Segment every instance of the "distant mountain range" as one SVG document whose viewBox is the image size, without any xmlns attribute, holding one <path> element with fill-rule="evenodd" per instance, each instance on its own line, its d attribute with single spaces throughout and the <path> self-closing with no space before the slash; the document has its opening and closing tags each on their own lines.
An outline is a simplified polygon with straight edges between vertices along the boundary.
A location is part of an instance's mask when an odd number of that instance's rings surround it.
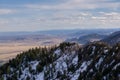
<svg viewBox="0 0 120 80">
<path fill-rule="evenodd" d="M 120 42 L 120 31 L 117 31 L 115 32 L 101 33 L 100 32 L 96 33 L 87 34 L 83 34 L 77 37 L 67 39 L 66 42 L 77 42 L 81 44 L 85 44 L 91 42 L 98 41 L 102 41 L 107 43 L 111 45 L 116 44 L 118 42 Z"/>
<path fill-rule="evenodd" d="M 36 31 L 32 32 L 28 31 L 24 31 L 12 32 L 0 32 L 0 36 L 14 36 L 27 35 L 68 35 L 75 36 L 73 37 L 79 36 L 83 34 L 91 34 L 95 33 L 102 34 L 108 34 L 112 32 L 114 32 L 118 30 L 120 30 L 120 29 L 86 29 L 88 30 L 84 29 L 74 29 L 68 30 L 70 29 L 66 30 L 62 29 L 64 30 L 55 30 L 41 31 Z"/>
<path fill-rule="evenodd" d="M 102 40 L 101 41 L 105 42 L 111 45 L 113 45 L 119 42 L 120 42 L 120 31 L 116 31 L 118 32 L 115 32 L 110 35 Z"/>
<path fill-rule="evenodd" d="M 85 44 L 89 42 L 99 41 L 100 40 L 106 37 L 108 35 L 102 35 L 95 33 L 91 34 L 88 34 L 81 36 L 77 38 L 68 39 L 65 41 L 70 42 L 77 42 L 81 44 Z"/>
<path fill-rule="evenodd" d="M 77 41 L 84 44 L 85 43 L 90 41 L 94 41 L 95 39 L 95 41 L 103 38 L 107 36 L 105 35 L 108 35 L 113 32 L 117 30 L 118 29 L 107 29 L 109 30 L 103 29 L 87 29 L 89 30 L 81 29 L 74 29 L 72 30 L 53 30 L 43 31 L 27 32 L 24 31 L 20 32 L 0 32 L 0 42 L 15 41 L 28 41 L 32 40 L 35 41 L 39 41 L 44 39 L 59 38 L 60 38 L 67 41 L 67 40 L 70 41 Z"/>
</svg>

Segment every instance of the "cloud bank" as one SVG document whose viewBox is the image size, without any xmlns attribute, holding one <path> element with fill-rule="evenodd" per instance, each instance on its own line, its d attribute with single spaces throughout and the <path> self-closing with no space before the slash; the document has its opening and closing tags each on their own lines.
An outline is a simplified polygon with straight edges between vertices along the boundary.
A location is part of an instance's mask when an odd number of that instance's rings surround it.
<svg viewBox="0 0 120 80">
<path fill-rule="evenodd" d="M 58 0 L 58 2 L 53 4 L 50 3 L 49 0 L 45 0 L 48 2 L 44 3 L 41 3 L 40 1 L 37 3 L 31 3 L 19 4 L 15 5 L 7 4 L 8 6 L 6 7 L 5 5 L 1 7 L 0 5 L 0 25 L 1 31 L 7 31 L 26 30 L 32 31 L 33 30 L 40 30 L 59 29 L 69 29 L 82 28 L 86 29 L 95 28 L 120 28 L 120 1 L 116 0 L 77 0 Z"/>
</svg>

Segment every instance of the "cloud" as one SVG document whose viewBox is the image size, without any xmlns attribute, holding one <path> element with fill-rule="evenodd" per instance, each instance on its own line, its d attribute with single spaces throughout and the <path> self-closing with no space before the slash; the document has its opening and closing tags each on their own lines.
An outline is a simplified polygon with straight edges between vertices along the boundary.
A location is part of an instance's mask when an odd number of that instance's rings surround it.
<svg viewBox="0 0 120 80">
<path fill-rule="evenodd" d="M 52 10 L 56 9 L 54 10 L 61 10 L 68 9 L 66 10 L 73 9 L 77 9 L 86 10 L 97 9 L 101 9 L 99 8 L 104 9 L 102 8 L 107 9 L 115 9 L 113 10 L 120 8 L 120 2 L 114 2 L 111 0 L 88 0 L 90 1 L 86 0 L 66 0 L 66 2 L 55 5 L 54 3 L 54 5 L 46 4 L 26 4 L 25 7 L 33 9 L 39 9 L 48 10 L 48 9 Z"/>
<path fill-rule="evenodd" d="M 109 12 L 111 13 L 103 12 L 98 12 L 94 13 L 88 12 L 81 12 L 77 11 L 73 13 L 67 12 L 59 12 L 55 13 L 54 11 L 53 15 L 48 16 L 38 15 L 34 15 L 34 17 L 17 17 L 13 18 L 13 17 L 9 19 L 5 19 L 1 20 L 2 22 L 1 21 L 0 25 L 9 27 L 10 28 L 14 30 L 14 29 L 25 30 L 23 29 L 27 30 L 26 29 L 32 30 L 45 29 L 43 30 L 50 29 L 55 29 L 53 28 L 57 29 L 62 28 L 60 29 L 64 28 L 68 29 L 69 27 L 69 29 L 74 28 L 114 28 L 112 27 L 117 28 L 119 28 L 120 24 L 120 13 L 116 12 Z"/>
<path fill-rule="evenodd" d="M 17 7 L 16 9 L 16 5 L 14 5 L 8 9 L 6 8 L 0 9 L 0 17 L 4 19 L 0 19 L 0 25 L 1 31 L 4 27 L 4 30 L 8 28 L 8 29 L 12 30 L 16 29 L 17 30 L 27 30 L 50 29 L 55 29 L 64 28 L 68 29 L 75 28 L 119 28 L 120 26 L 120 9 L 119 11 L 120 6 L 120 2 L 116 2 L 113 0 L 64 0 L 64 2 L 62 2 L 55 4 L 43 3 L 45 4 L 21 4 L 17 5 Z M 15 15 L 10 15 L 8 14 L 12 14 L 15 13 Z M 6 15 L 8 16 L 10 17 L 6 17 Z M 9 4 L 8 6 L 10 6 Z M 1 27 L 2 25 L 2 28 Z"/>
<path fill-rule="evenodd" d="M 8 9 L 0 9 L 0 15 L 9 14 L 16 12 L 14 11 L 16 10 Z"/>
</svg>

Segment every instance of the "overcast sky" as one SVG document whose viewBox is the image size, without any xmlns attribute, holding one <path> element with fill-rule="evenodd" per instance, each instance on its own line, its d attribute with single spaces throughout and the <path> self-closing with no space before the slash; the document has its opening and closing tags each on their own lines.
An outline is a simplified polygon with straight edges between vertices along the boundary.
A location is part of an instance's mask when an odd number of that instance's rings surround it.
<svg viewBox="0 0 120 80">
<path fill-rule="evenodd" d="M 0 31 L 37 31 L 42 30 L 61 29 L 83 29 L 102 28 L 120 28 L 120 0 L 0 0 Z"/>
</svg>

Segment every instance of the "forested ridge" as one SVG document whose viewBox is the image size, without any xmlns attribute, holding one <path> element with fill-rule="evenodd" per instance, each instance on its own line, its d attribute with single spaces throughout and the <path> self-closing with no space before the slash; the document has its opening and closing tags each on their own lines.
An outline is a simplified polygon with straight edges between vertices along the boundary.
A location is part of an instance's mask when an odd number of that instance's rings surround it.
<svg viewBox="0 0 120 80">
<path fill-rule="evenodd" d="M 16 56 L 16 58 L 10 60 L 5 64 L 0 67 L 0 80 L 119 80 L 120 78 L 120 43 L 117 43 L 117 44 L 113 46 L 109 46 L 109 45 L 103 42 L 93 42 L 85 45 L 81 47 L 76 43 L 72 43 L 64 42 L 57 46 L 48 47 L 40 48 L 42 47 L 37 48 L 37 47 L 33 49 L 29 49 L 28 51 L 24 52 L 21 53 Z"/>
</svg>

